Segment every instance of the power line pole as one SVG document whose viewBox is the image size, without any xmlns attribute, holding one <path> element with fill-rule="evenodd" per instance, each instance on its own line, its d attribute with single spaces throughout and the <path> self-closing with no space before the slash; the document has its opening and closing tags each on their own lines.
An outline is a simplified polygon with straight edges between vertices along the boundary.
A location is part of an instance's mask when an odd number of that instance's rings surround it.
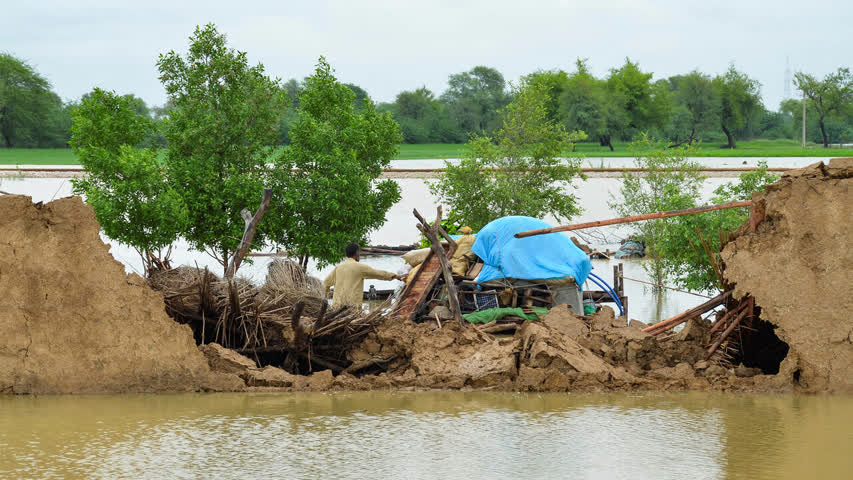
<svg viewBox="0 0 853 480">
<path fill-rule="evenodd" d="M 802 148 L 805 149 L 806 147 L 806 96 L 805 89 L 803 89 L 802 106 Z"/>
</svg>

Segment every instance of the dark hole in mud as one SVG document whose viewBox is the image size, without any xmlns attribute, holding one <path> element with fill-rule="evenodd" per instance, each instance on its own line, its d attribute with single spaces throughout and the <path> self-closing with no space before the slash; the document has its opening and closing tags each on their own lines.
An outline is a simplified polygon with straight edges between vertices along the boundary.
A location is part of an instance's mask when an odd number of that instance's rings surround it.
<svg viewBox="0 0 853 480">
<path fill-rule="evenodd" d="M 757 307 L 754 320 L 744 328 L 740 329 L 741 345 L 734 364 L 742 363 L 745 367 L 760 368 L 764 374 L 779 374 L 780 365 L 788 353 L 789 345 L 777 337 L 775 330 L 775 326 L 769 322 L 759 319 L 761 309 Z"/>
</svg>

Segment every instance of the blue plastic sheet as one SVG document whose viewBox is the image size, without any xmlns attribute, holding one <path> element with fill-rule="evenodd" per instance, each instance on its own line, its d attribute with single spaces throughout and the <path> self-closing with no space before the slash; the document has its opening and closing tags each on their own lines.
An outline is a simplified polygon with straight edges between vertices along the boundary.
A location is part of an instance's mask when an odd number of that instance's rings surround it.
<svg viewBox="0 0 853 480">
<path fill-rule="evenodd" d="M 501 278 L 524 279 L 528 280 L 573 277 L 578 285 L 583 285 L 592 269 L 591 263 L 587 255 L 581 250 L 564 233 L 554 233 L 523 238 L 514 238 L 515 234 L 523 231 L 552 227 L 548 223 L 535 218 L 522 216 L 509 216 L 492 221 L 478 232 L 472 251 L 484 261 L 484 266 L 477 279 L 478 283 Z"/>
</svg>

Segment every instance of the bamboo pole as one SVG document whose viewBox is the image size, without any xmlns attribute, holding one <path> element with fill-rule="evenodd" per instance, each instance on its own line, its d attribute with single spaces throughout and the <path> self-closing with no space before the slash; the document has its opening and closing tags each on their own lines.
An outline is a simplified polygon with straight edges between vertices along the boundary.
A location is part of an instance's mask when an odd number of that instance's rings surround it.
<svg viewBox="0 0 853 480">
<path fill-rule="evenodd" d="M 714 334 L 724 326 L 725 326 L 729 319 L 734 316 L 738 314 L 744 308 L 746 304 L 745 302 L 739 302 L 736 307 L 729 311 L 718 321 L 713 324 L 709 331 L 709 334 Z"/>
<path fill-rule="evenodd" d="M 705 357 L 705 361 L 706 360 L 710 359 L 713 354 L 719 347 L 723 342 L 732 332 L 742 319 L 745 317 L 749 310 L 748 308 L 744 308 L 727 329 L 722 333 L 720 337 L 711 347 L 708 351 Z"/>
<path fill-rule="evenodd" d="M 740 201 L 692 208 L 679 210 L 658 212 L 589 222 L 520 232 L 514 235 L 517 238 L 522 238 L 551 233 L 569 231 L 610 225 L 627 223 L 701 213 L 719 210 L 751 206 L 753 202 L 750 200 Z"/>
<path fill-rule="evenodd" d="M 693 308 L 645 328 L 641 330 L 652 335 L 657 335 L 678 325 L 694 317 L 702 314 L 724 303 L 731 294 L 731 291 L 727 291 Z"/>
</svg>

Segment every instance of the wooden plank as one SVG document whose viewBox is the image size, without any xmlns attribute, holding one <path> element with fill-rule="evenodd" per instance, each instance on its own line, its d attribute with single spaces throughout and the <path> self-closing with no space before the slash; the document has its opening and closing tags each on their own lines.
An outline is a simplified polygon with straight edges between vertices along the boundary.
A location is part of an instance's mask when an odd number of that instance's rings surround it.
<svg viewBox="0 0 853 480">
<path fill-rule="evenodd" d="M 437 282 L 441 274 L 440 264 L 438 259 L 431 250 L 413 279 L 407 285 L 393 309 L 394 314 L 405 316 L 414 321 L 417 312 L 426 301 L 428 296 Z M 449 246 L 447 254 L 452 256 L 451 246 Z"/>
<path fill-rule="evenodd" d="M 670 318 L 642 329 L 643 331 L 652 335 L 656 335 L 668 330 L 694 317 L 701 315 L 710 310 L 724 303 L 731 295 L 733 291 L 728 291 L 711 299 L 706 302 Z"/>
<path fill-rule="evenodd" d="M 439 207 L 437 219 L 432 227 L 424 225 L 422 232 L 431 240 L 431 248 L 435 252 L 440 264 L 442 273 L 444 278 L 451 310 L 456 321 L 464 328 L 466 325 L 461 313 L 458 294 L 455 282 L 453 278 L 449 260 L 438 238 L 437 232 L 447 239 L 449 243 L 449 250 L 455 251 L 457 245 L 441 227 L 440 223 L 441 215 L 441 207 Z"/>
</svg>

